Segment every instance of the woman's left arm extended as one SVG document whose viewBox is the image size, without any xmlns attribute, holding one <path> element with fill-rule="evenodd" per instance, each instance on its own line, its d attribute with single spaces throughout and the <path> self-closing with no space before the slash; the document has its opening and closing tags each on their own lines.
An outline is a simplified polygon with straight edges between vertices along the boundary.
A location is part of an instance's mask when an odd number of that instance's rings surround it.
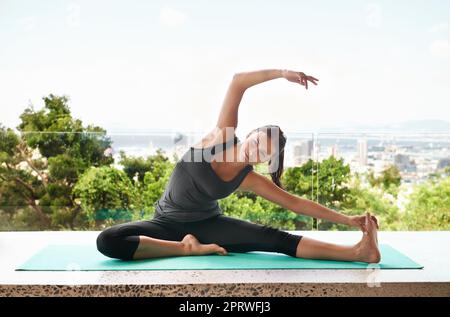
<svg viewBox="0 0 450 317">
<path fill-rule="evenodd" d="M 335 211 L 313 201 L 291 194 L 275 185 L 275 184 L 266 177 L 255 172 L 256 171 L 250 171 L 238 189 L 245 190 L 249 190 L 262 197 L 296 213 L 330 221 L 333 222 L 361 228 L 361 230 L 365 231 L 365 216 L 348 216 Z M 377 219 L 372 216 L 376 223 L 378 227 Z"/>
</svg>

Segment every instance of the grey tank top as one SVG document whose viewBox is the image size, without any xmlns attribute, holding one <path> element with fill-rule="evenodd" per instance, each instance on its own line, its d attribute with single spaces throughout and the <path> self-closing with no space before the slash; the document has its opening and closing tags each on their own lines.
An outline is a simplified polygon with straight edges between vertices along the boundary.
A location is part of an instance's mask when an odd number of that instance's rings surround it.
<svg viewBox="0 0 450 317">
<path fill-rule="evenodd" d="M 210 162 L 210 156 L 226 149 L 239 142 L 238 137 L 234 135 L 234 137 L 223 143 L 204 148 L 196 148 L 192 147 L 184 153 L 182 157 L 177 163 L 170 177 L 164 192 L 161 196 L 159 200 L 154 203 L 155 211 L 154 217 L 160 217 L 172 220 L 178 222 L 190 222 L 203 220 L 223 213 L 217 201 L 217 200 L 227 196 L 237 189 L 247 174 L 253 170 L 253 165 L 247 164 L 231 181 L 224 181 L 218 176 L 211 166 Z M 205 161 L 205 157 L 209 158 Z"/>
</svg>

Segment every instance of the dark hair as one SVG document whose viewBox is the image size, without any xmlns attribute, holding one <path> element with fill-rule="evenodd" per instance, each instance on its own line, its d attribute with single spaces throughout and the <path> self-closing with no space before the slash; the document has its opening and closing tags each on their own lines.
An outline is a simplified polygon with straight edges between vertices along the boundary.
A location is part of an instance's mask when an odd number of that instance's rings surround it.
<svg viewBox="0 0 450 317">
<path fill-rule="evenodd" d="M 274 128 L 278 130 L 278 138 L 279 150 L 274 160 L 278 160 L 278 169 L 274 172 L 270 173 L 272 180 L 278 187 L 284 189 L 281 183 L 280 179 L 283 173 L 284 167 L 284 150 L 286 142 L 286 137 L 284 133 L 279 126 L 275 125 L 267 125 L 260 127 L 253 130 L 247 134 L 246 138 L 254 132 L 258 132 L 261 131 L 267 134 L 268 138 L 271 138 L 272 134 L 272 129 Z M 273 163 L 271 158 L 269 161 L 269 167 Z"/>
</svg>

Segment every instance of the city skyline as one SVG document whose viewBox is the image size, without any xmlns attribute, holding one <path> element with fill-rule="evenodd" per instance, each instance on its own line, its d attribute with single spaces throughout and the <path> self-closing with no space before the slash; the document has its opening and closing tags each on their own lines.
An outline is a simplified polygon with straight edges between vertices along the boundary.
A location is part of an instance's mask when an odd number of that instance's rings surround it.
<svg viewBox="0 0 450 317">
<path fill-rule="evenodd" d="M 287 136 L 285 155 L 285 167 L 292 167 L 302 165 L 310 159 L 314 161 L 321 161 L 333 156 L 337 159 L 343 159 L 345 163 L 350 165 L 352 171 L 363 173 L 372 170 L 377 176 L 388 166 L 395 165 L 406 181 L 411 182 L 423 181 L 431 174 L 450 165 L 450 133 L 432 136 L 418 133 L 412 137 L 407 135 L 393 134 L 354 135 L 332 134 L 317 135 L 309 137 L 307 133 L 302 136 Z M 145 156 L 155 154 L 158 148 L 164 151 L 166 156 L 173 160 L 175 152 L 179 158 L 193 143 L 197 142 L 200 136 L 186 134 L 179 137 L 168 135 L 149 134 L 145 135 L 122 135 L 112 135 L 114 154 L 118 157 L 118 153 L 122 148 L 129 155 Z"/>
</svg>

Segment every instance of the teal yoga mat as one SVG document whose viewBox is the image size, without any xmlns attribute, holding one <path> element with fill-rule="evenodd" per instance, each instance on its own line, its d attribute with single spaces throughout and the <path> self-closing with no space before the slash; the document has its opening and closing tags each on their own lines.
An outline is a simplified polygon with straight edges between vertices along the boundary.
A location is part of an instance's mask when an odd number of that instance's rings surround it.
<svg viewBox="0 0 450 317">
<path fill-rule="evenodd" d="M 145 270 L 225 270 L 229 269 L 238 270 L 263 269 L 366 269 L 370 268 L 391 269 L 419 269 L 424 267 L 388 245 L 381 244 L 382 261 L 377 264 L 369 264 L 361 262 L 352 262 L 302 259 L 279 253 L 263 252 L 258 251 L 243 253 L 235 253 L 229 252 L 227 256 L 216 255 L 190 256 L 183 256 L 127 261 L 108 258 L 97 251 L 95 245 L 48 245 L 39 251 L 19 267 L 15 271 L 71 271 L 75 270 L 86 271 L 112 271 Z"/>
</svg>

